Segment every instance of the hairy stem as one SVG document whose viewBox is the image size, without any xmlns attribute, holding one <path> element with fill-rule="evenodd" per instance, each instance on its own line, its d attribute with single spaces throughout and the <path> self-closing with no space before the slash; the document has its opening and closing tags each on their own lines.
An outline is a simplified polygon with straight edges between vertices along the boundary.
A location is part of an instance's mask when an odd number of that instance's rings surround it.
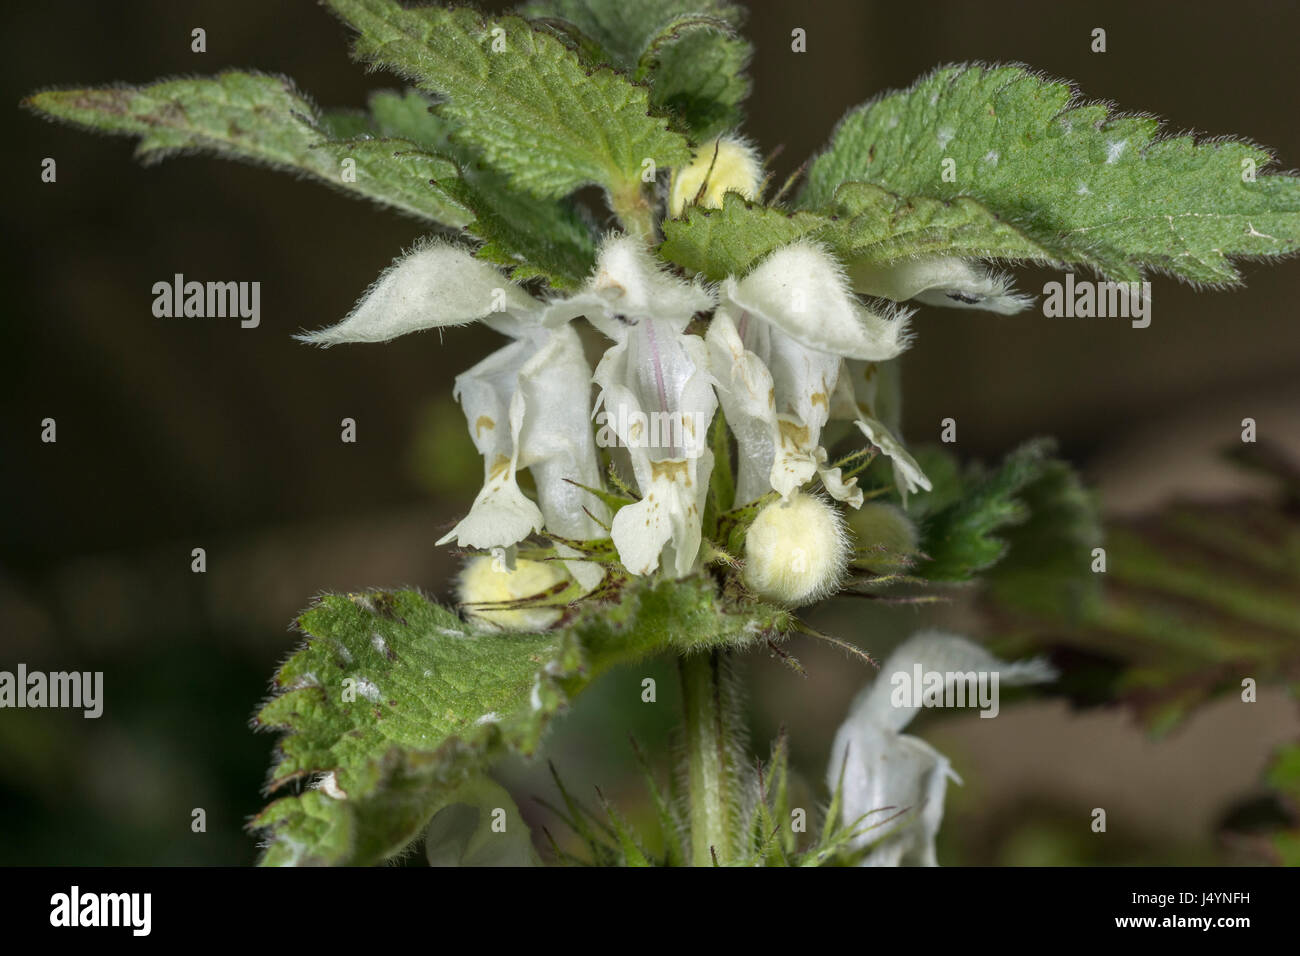
<svg viewBox="0 0 1300 956">
<path fill-rule="evenodd" d="M 735 798 L 742 733 L 739 723 L 733 681 L 729 678 L 730 659 L 724 651 L 714 651 L 707 654 L 692 654 L 680 658 L 684 707 L 692 866 L 707 866 L 728 863 L 741 810 Z"/>
<path fill-rule="evenodd" d="M 637 236 L 649 243 L 656 241 L 656 233 L 652 206 L 639 180 L 634 180 L 608 193 L 610 206 L 624 228 L 629 234 Z"/>
</svg>

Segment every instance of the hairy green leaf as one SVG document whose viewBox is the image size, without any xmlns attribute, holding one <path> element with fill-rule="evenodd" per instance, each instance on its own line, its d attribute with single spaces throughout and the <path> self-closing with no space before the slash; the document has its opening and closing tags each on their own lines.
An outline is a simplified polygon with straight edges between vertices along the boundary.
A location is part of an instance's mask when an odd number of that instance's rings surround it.
<svg viewBox="0 0 1300 956">
<path fill-rule="evenodd" d="M 538 0 L 520 7 L 520 14 L 553 25 L 566 25 L 559 35 L 571 37 L 580 55 L 593 64 L 606 64 L 649 83 L 651 106 L 674 113 L 695 141 L 703 141 L 739 125 L 742 117 L 740 106 L 751 90 L 745 70 L 754 50 L 738 32 L 746 13 L 739 5 L 712 0 L 647 0 L 633 4 L 617 0 Z"/>
<path fill-rule="evenodd" d="M 921 196 L 901 197 L 869 183 L 847 182 L 837 188 L 832 205 L 833 221 L 818 235 L 847 266 L 885 264 L 900 260 L 929 256 L 954 256 L 1056 262 L 1064 252 L 1047 248 L 970 197 L 961 196 L 951 199 L 934 199 Z"/>
<path fill-rule="evenodd" d="M 688 205 L 682 217 L 663 222 L 665 240 L 658 251 L 661 257 L 714 280 L 745 273 L 768 254 L 793 241 L 807 238 L 822 244 L 850 270 L 924 256 L 948 255 L 1056 262 L 1055 254 L 974 200 L 962 196 L 952 200 L 901 197 L 868 183 L 843 183 L 829 212 L 795 211 L 746 201 L 736 193 L 727 193 L 720 210 Z"/>
<path fill-rule="evenodd" d="M 387 859 L 407 846 L 451 792 L 502 753 L 534 754 L 549 721 L 576 693 L 614 664 L 665 649 L 681 651 L 747 645 L 788 626 L 785 614 L 762 606 L 742 611 L 725 608 L 707 578 L 649 583 L 639 580 L 625 585 L 616 604 L 588 602 L 567 628 L 531 634 L 476 630 L 448 610 L 413 591 L 326 596 L 299 619 L 308 643 L 282 667 L 276 679 L 277 694 L 259 712 L 257 725 L 285 731 L 268 785 L 274 791 L 294 782 L 316 786 L 274 802 L 252 823 L 268 836 L 264 864 L 367 864 Z"/>
<path fill-rule="evenodd" d="M 512 279 L 520 282 L 540 275 L 552 286 L 561 289 L 574 289 L 589 276 L 595 265 L 596 249 L 591 228 L 576 206 L 569 200 L 540 199 L 508 188 L 499 176 L 487 171 L 466 169 L 459 180 L 447 181 L 445 190 L 474 213 L 475 219 L 467 227 L 468 231 L 486 241 L 476 255 L 511 268 Z"/>
<path fill-rule="evenodd" d="M 727 193 L 721 209 L 710 209 L 693 205 L 687 207 L 682 218 L 665 220 L 662 226 L 665 239 L 658 249 L 660 257 L 715 281 L 730 275 L 742 275 L 775 249 L 801 238 L 815 236 L 828 227 L 829 219 L 812 212 L 791 212 L 746 201 L 736 193 Z"/>
<path fill-rule="evenodd" d="M 617 191 L 639 184 L 645 158 L 660 166 L 672 166 L 689 158 L 685 137 L 668 130 L 664 120 L 651 115 L 646 90 L 609 69 L 588 69 L 560 40 L 517 17 L 485 18 L 473 10 L 435 7 L 403 8 L 392 0 L 327 0 L 329 6 L 359 32 L 354 51 L 357 58 L 392 69 L 428 92 L 446 98 L 436 109 L 455 125 L 451 140 L 472 146 L 490 166 L 504 173 L 514 185 L 542 197 L 561 197 L 590 182 Z"/>
<path fill-rule="evenodd" d="M 315 107 L 287 78 L 250 72 L 225 72 L 214 77 L 165 80 L 145 86 L 43 91 L 25 99 L 24 104 L 46 115 L 104 132 L 141 137 L 135 154 L 149 163 L 180 152 L 208 152 L 307 174 L 327 184 L 441 224 L 460 227 L 471 220 L 467 210 L 441 190 L 429 184 L 430 179 L 453 179 L 458 174 L 454 164 L 444 159 L 408 153 L 400 162 L 378 162 L 379 147 L 363 147 L 364 155 L 356 156 L 358 172 L 354 182 L 346 180 L 341 162 L 347 156 L 336 148 L 320 149 L 327 137 Z M 333 127 L 341 130 L 345 124 L 336 115 Z"/>
<path fill-rule="evenodd" d="M 602 62 L 625 71 L 635 70 L 648 50 L 671 25 L 688 18 L 712 19 L 736 31 L 743 23 L 745 12 L 741 6 L 719 0 L 644 0 L 631 4 L 623 0 L 532 0 L 519 7 L 519 13 L 527 18 L 560 20 L 572 25 L 593 44 Z"/>
<path fill-rule="evenodd" d="M 697 142 L 706 140 L 739 126 L 743 118 L 741 104 L 749 95 L 751 84 L 745 71 L 753 52 L 752 46 L 721 19 L 689 15 L 678 18 L 664 27 L 645 50 L 638 65 L 638 73 L 651 83 L 652 106 L 675 113 Z"/>
<path fill-rule="evenodd" d="M 930 559 L 918 564 L 915 573 L 927 579 L 937 581 L 965 581 L 998 562 L 1007 551 L 1007 543 L 1000 533 L 1027 520 L 1031 513 L 1023 497 L 1027 488 L 1044 476 L 1053 446 L 1049 440 L 1041 439 L 1029 442 L 1012 452 L 995 471 L 987 473 L 978 470 L 963 479 L 963 494 L 949 505 L 925 517 L 921 523 L 921 549 Z"/>
<path fill-rule="evenodd" d="M 363 161 L 417 164 L 421 156 L 433 159 L 423 178 L 416 174 L 410 186 L 419 189 L 435 188 L 472 218 L 465 229 L 485 242 L 476 255 L 512 269 L 512 278 L 520 282 L 540 275 L 554 288 L 574 288 L 591 272 L 595 259 L 594 231 L 571 200 L 540 199 L 512 189 L 500 174 L 484 168 L 475 151 L 450 141 L 454 126 L 444 117 L 432 111 L 432 101 L 417 90 L 402 92 L 378 91 L 369 98 L 369 113 L 335 115 L 332 129 L 362 129 L 351 142 L 324 146 L 340 156 L 354 155 L 360 168 Z M 361 137 L 379 137 L 374 144 L 402 144 L 393 146 L 373 145 Z M 428 156 L 454 158 L 458 171 L 444 160 Z M 421 152 L 413 152 L 413 144 L 419 144 Z"/>
<path fill-rule="evenodd" d="M 933 72 L 906 91 L 891 93 L 852 111 L 842 121 L 826 151 L 813 162 L 800 202 L 804 208 L 829 209 L 841 184 L 852 181 L 870 182 L 901 196 L 949 200 L 971 197 L 1067 262 L 1087 265 L 1115 280 L 1134 281 L 1150 268 L 1195 282 L 1228 283 L 1239 278 L 1231 258 L 1281 255 L 1300 249 L 1300 178 L 1261 172 L 1275 159 L 1266 151 L 1247 142 L 1224 139 L 1197 143 L 1189 136 L 1162 138 L 1155 118 L 1113 113 L 1107 105 L 1082 101 L 1070 84 L 1045 79 L 1022 67 L 950 66 Z"/>
<path fill-rule="evenodd" d="M 1220 502 L 1172 502 L 1153 513 L 1114 519 L 1106 524 L 1106 573 L 1097 575 L 1102 594 L 1081 606 L 1082 614 L 1072 621 L 1033 602 L 1015 599 L 995 586 L 989 594 L 1000 632 L 1016 637 L 1019 653 L 1061 646 L 1092 661 L 1091 668 L 1075 668 L 1062 688 L 1082 702 L 1119 700 L 1139 713 L 1153 730 L 1166 731 L 1218 693 L 1241 693 L 1243 678 L 1294 684 L 1300 675 L 1300 519 L 1284 494 Z M 1276 473 L 1285 483 L 1300 473 Z"/>
</svg>

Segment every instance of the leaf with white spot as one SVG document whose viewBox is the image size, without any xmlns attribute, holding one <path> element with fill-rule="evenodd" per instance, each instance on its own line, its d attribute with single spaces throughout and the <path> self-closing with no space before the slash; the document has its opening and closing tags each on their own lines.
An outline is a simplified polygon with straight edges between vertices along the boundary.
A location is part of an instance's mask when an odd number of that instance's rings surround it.
<svg viewBox="0 0 1300 956">
<path fill-rule="evenodd" d="M 371 864 L 401 853 L 457 788 L 499 755 L 535 753 L 550 719 L 590 682 L 613 665 L 664 649 L 686 652 L 722 646 L 746 646 L 789 626 L 784 612 L 763 606 L 736 610 L 724 604 L 707 578 L 624 584 L 617 603 L 589 602 L 573 613 L 567 627 L 539 633 L 480 631 L 415 591 L 327 595 L 298 619 L 308 643 L 283 665 L 275 680 L 276 694 L 257 715 L 257 726 L 284 732 L 267 787 L 272 791 L 306 785 L 301 793 L 276 799 L 252 823 L 267 839 L 262 864 Z"/>
<path fill-rule="evenodd" d="M 900 196 L 954 201 L 969 197 L 1065 262 L 1089 266 L 1115 280 L 1134 281 L 1151 269 L 1201 283 L 1230 283 L 1239 279 L 1232 258 L 1278 256 L 1300 249 L 1300 178 L 1264 172 L 1275 157 L 1251 143 L 1227 139 L 1196 142 L 1189 136 L 1162 138 L 1156 118 L 1113 113 L 1106 104 L 1084 102 L 1070 84 L 1045 79 L 1022 67 L 951 66 L 934 71 L 907 90 L 888 94 L 848 113 L 826 149 L 812 164 L 800 202 L 802 208 L 828 210 L 844 182 L 869 182 Z"/>
</svg>

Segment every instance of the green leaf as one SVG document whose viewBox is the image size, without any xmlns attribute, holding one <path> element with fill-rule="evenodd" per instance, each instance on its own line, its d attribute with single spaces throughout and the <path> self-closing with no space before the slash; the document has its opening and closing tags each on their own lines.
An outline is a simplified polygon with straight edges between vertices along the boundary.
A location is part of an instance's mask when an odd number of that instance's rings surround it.
<svg viewBox="0 0 1300 956">
<path fill-rule="evenodd" d="M 312 149 L 332 158 L 329 166 L 339 170 L 349 158 L 355 165 L 356 186 L 365 194 L 395 207 L 413 211 L 427 205 L 432 197 L 441 204 L 441 221 L 448 224 L 454 219 L 458 225 L 467 223 L 473 211 L 460 199 L 458 171 L 454 163 L 428 152 L 409 140 L 359 138 L 350 140 L 321 142 Z"/>
<path fill-rule="evenodd" d="M 638 64 L 637 75 L 651 82 L 651 106 L 675 113 L 696 142 L 705 141 L 740 125 L 743 115 L 740 106 L 750 93 L 751 83 L 745 71 L 753 53 L 751 45 L 734 31 L 724 19 L 687 15 L 676 19 L 662 28 L 643 53 Z"/>
<path fill-rule="evenodd" d="M 462 178 L 445 182 L 445 190 L 472 211 L 475 218 L 466 229 L 486 242 L 476 253 L 480 257 L 511 268 L 511 278 L 520 282 L 539 276 L 557 289 L 576 289 L 591 273 L 595 266 L 596 248 L 591 229 L 576 206 L 571 201 L 540 199 L 508 188 L 499 176 L 487 171 L 467 170 L 462 171 Z"/>
<path fill-rule="evenodd" d="M 1106 571 L 1100 575 L 1101 596 L 1083 604 L 1079 621 L 1063 622 L 1060 615 L 1020 599 L 1008 602 L 996 586 L 991 591 L 1000 632 L 1015 635 L 1018 653 L 1031 653 L 1065 645 L 1092 661 L 1091 672 L 1071 682 L 1068 671 L 1063 689 L 1082 702 L 1115 701 L 1131 706 L 1154 731 L 1167 731 L 1203 703 L 1222 693 L 1240 694 L 1246 676 L 1262 687 L 1269 681 L 1293 683 L 1300 670 L 1300 521 L 1284 493 L 1222 502 L 1172 502 L 1153 513 L 1114 519 L 1105 525 Z M 1278 479 L 1288 479 L 1279 461 Z"/>
<path fill-rule="evenodd" d="M 450 137 L 455 125 L 435 111 L 433 100 L 416 90 L 407 90 L 401 93 L 382 89 L 370 95 L 368 102 L 374 136 L 407 139 L 417 143 L 438 154 L 463 162 L 470 157 L 458 152 Z"/>
<path fill-rule="evenodd" d="M 1040 475 L 1018 493 L 1019 500 L 1029 509 L 1029 519 L 1023 524 L 1005 528 L 1000 535 L 1009 544 L 1006 556 L 990 570 L 987 578 L 993 598 L 1001 603 L 1041 615 L 1075 621 L 1093 607 L 1100 595 L 1101 575 L 1092 572 L 1093 549 L 1101 546 L 1103 538 L 1097 500 L 1083 485 L 1077 473 L 1064 460 L 1043 461 Z"/>
<path fill-rule="evenodd" d="M 664 240 L 658 251 L 663 258 L 715 281 L 730 275 L 744 275 L 768 254 L 793 241 L 806 238 L 822 244 L 846 265 L 851 273 L 903 259 L 942 254 L 1056 262 L 1054 254 L 975 201 L 962 197 L 952 200 L 900 197 L 868 183 L 845 183 L 836 194 L 836 201 L 828 213 L 789 210 L 747 201 L 737 194 L 728 193 L 720 210 L 688 205 L 682 217 L 663 222 Z"/>
<path fill-rule="evenodd" d="M 324 785 L 275 801 L 252 823 L 269 839 L 263 864 L 370 864 L 400 853 L 457 788 L 499 755 L 535 753 L 549 720 L 596 677 L 615 664 L 667 648 L 680 652 L 726 646 L 747 646 L 789 626 L 788 614 L 766 607 L 724 606 L 709 578 L 699 577 L 673 581 L 633 581 L 624 586 L 617 603 L 585 602 L 568 628 L 532 634 L 475 630 L 450 611 L 412 591 L 325 596 L 298 620 L 308 643 L 283 666 L 276 678 L 277 694 L 258 713 L 257 726 L 285 731 L 268 784 L 272 792 L 295 782 Z"/>
<path fill-rule="evenodd" d="M 962 196 L 942 200 L 920 196 L 905 198 L 868 183 L 846 182 L 837 189 L 831 205 L 835 218 L 819 236 L 849 267 L 891 263 L 899 260 L 940 255 L 1048 262 L 1058 261 L 1058 252 L 1040 244 L 972 198 Z"/>
<path fill-rule="evenodd" d="M 358 174 L 355 182 L 344 181 L 339 148 L 317 149 L 328 138 L 315 107 L 287 78 L 250 72 L 225 72 L 214 77 L 165 80 L 147 86 L 45 91 L 29 97 L 23 104 L 50 117 L 106 132 L 141 137 L 135 154 L 148 163 L 188 150 L 208 152 L 307 174 L 327 184 L 442 224 L 461 227 L 471 219 L 466 210 L 444 192 L 429 184 L 429 179 L 453 179 L 457 174 L 455 164 L 431 156 L 411 154 L 397 162 L 378 162 L 379 147 L 364 147 L 364 155 L 357 157 Z M 336 115 L 332 128 L 356 127 L 356 117 L 346 122 Z"/>
<path fill-rule="evenodd" d="M 650 47 L 674 24 L 688 18 L 715 20 L 735 30 L 743 23 L 745 12 L 741 6 L 716 0 L 641 0 L 635 4 L 622 0 L 533 0 L 519 7 L 519 13 L 527 18 L 561 20 L 570 24 L 592 43 L 602 62 L 625 71 L 635 70 Z"/>
<path fill-rule="evenodd" d="M 1151 117 L 1112 113 L 1105 104 L 1083 102 L 1069 84 L 1044 79 L 1022 67 L 949 66 L 933 72 L 906 91 L 891 93 L 852 111 L 843 119 L 828 148 L 813 163 L 799 204 L 806 208 L 829 209 L 841 184 L 852 181 L 870 182 L 900 196 L 951 200 L 969 196 L 1066 262 L 1087 265 L 1115 280 L 1136 281 L 1146 269 L 1162 271 L 1194 282 L 1227 283 L 1239 278 L 1230 258 L 1282 255 L 1300 249 L 1300 179 L 1261 172 L 1254 181 L 1244 181 L 1242 173 L 1270 166 L 1274 156 L 1252 144 L 1227 139 L 1195 143 L 1190 135 L 1159 139 L 1159 122 Z M 953 182 L 944 182 L 945 159 L 955 161 Z"/>
<path fill-rule="evenodd" d="M 653 108 L 672 112 L 697 143 L 741 124 L 740 106 L 751 90 L 745 70 L 754 50 L 738 32 L 747 12 L 739 5 L 710 0 L 646 0 L 634 4 L 618 0 L 540 0 L 521 7 L 520 14 L 552 24 L 560 21 L 567 25 L 563 35 L 568 35 L 588 62 L 612 66 L 650 84 L 650 101 Z"/>
<path fill-rule="evenodd" d="M 965 581 L 998 562 L 1007 551 L 1007 541 L 998 533 L 1028 520 L 1030 512 L 1023 497 L 1025 490 L 1045 475 L 1053 445 L 1049 440 L 1041 439 L 1024 444 L 1008 456 L 997 470 L 986 474 L 978 472 L 964 481 L 964 493 L 952 503 L 924 519 L 921 524 L 921 549 L 931 560 L 918 563 L 915 573 L 931 581 Z"/>
<path fill-rule="evenodd" d="M 451 141 L 454 124 L 432 111 L 433 101 L 417 90 L 402 92 L 378 91 L 369 98 L 370 113 L 365 115 L 365 135 L 380 137 L 378 143 L 408 143 L 404 149 L 360 146 L 361 152 L 372 151 L 377 159 L 390 158 L 394 163 L 411 162 L 410 144 L 419 144 L 424 153 L 453 158 L 460 168 L 447 175 L 449 163 L 442 161 L 415 185 L 428 190 L 431 184 L 472 218 L 465 230 L 486 241 L 476 255 L 512 269 L 512 278 L 521 282 L 540 275 L 554 288 L 571 289 L 580 284 L 594 268 L 595 248 L 592 229 L 572 201 L 539 199 L 509 188 L 502 176 L 484 167 L 474 151 Z M 349 154 L 346 145 L 331 146 L 342 155 Z M 340 126 L 355 125 L 355 119 L 345 119 Z"/>
<path fill-rule="evenodd" d="M 791 212 L 746 201 L 736 193 L 727 193 L 721 209 L 708 209 L 693 205 L 687 207 L 683 218 L 665 220 L 662 225 L 665 238 L 657 252 L 663 258 L 716 282 L 730 275 L 742 276 L 772 251 L 798 239 L 815 235 L 829 226 L 828 217 L 808 212 Z"/>
<path fill-rule="evenodd" d="M 451 140 L 472 146 L 487 164 L 504 173 L 515 186 L 547 199 L 563 196 L 590 182 L 618 192 L 639 185 L 643 159 L 652 159 L 657 166 L 673 166 L 690 158 L 686 140 L 650 113 L 647 91 L 608 69 L 588 69 L 560 40 L 517 17 L 486 19 L 471 9 L 403 8 L 391 0 L 327 0 L 329 6 L 359 32 L 354 52 L 359 59 L 392 69 L 427 91 L 446 99 L 437 107 L 439 114 L 456 124 Z"/>
</svg>

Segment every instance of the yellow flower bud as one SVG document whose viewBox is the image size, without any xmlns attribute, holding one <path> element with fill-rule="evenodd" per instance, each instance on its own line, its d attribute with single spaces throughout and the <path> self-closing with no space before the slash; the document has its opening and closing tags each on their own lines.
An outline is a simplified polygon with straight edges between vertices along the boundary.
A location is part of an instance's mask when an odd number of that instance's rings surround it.
<svg viewBox="0 0 1300 956">
<path fill-rule="evenodd" d="M 840 583 L 848 560 L 849 546 L 840 511 L 820 498 L 797 490 L 788 499 L 767 505 L 758 514 L 748 532 L 745 543 L 745 564 L 742 578 L 746 586 L 762 597 L 790 606 L 807 604 L 832 593 Z"/>
<path fill-rule="evenodd" d="M 688 203 L 696 202 L 704 208 L 721 208 L 726 191 L 735 191 L 747 200 L 754 199 L 763 178 L 762 166 L 754 148 L 740 138 L 725 136 L 702 145 L 689 163 L 674 170 L 669 197 L 669 212 L 672 217 L 679 217 Z"/>
<path fill-rule="evenodd" d="M 515 601 L 540 594 L 568 578 L 563 562 L 518 560 L 514 572 L 505 570 L 497 558 L 478 556 L 470 559 L 461 572 L 458 583 L 458 595 L 467 618 L 509 631 L 533 631 L 548 628 L 560 618 L 562 611 L 558 607 L 536 606 L 507 609 L 485 608 L 476 605 Z"/>
</svg>

